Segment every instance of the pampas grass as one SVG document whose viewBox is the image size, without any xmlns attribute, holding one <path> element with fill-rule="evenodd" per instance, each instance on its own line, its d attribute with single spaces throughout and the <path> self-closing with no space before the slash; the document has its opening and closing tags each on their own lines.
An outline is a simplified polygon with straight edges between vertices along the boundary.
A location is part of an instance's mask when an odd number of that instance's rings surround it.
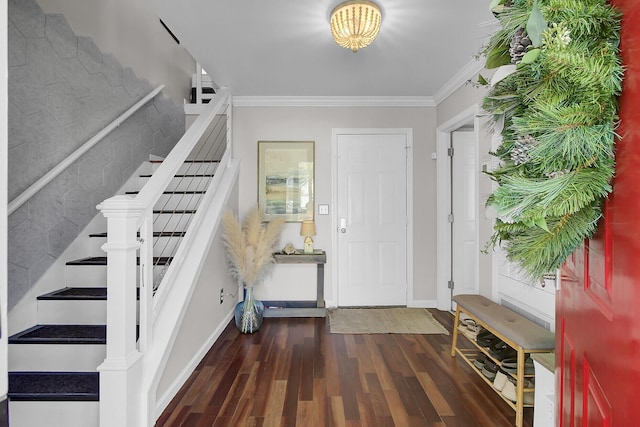
<svg viewBox="0 0 640 427">
<path fill-rule="evenodd" d="M 222 219 L 223 229 L 223 238 L 230 267 L 230 273 L 238 282 L 250 287 L 261 282 L 272 268 L 274 261 L 273 254 L 276 250 L 284 220 L 280 219 L 274 220 L 264 225 L 258 207 L 252 209 L 245 219 L 243 226 L 231 211 L 226 211 Z"/>
</svg>

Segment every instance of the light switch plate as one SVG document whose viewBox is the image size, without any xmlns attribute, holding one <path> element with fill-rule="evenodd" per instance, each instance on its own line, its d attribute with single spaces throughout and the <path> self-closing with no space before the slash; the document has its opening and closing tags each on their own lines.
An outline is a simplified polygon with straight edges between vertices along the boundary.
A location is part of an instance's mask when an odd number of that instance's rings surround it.
<svg viewBox="0 0 640 427">
<path fill-rule="evenodd" d="M 329 213 L 329 205 L 327 204 L 319 204 L 318 207 L 318 214 L 321 215 L 328 215 Z"/>
</svg>

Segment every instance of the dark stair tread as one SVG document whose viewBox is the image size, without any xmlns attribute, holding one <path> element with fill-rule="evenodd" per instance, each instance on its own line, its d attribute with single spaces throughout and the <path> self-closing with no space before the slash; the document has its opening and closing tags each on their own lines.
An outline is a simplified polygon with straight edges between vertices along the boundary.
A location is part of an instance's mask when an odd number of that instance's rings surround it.
<svg viewBox="0 0 640 427">
<path fill-rule="evenodd" d="M 213 177 L 216 175 L 212 174 L 177 174 L 179 175 L 174 175 L 174 178 L 186 178 L 203 177 L 207 178 L 208 177 Z M 138 177 L 144 178 L 148 178 L 152 177 L 152 174 L 142 174 Z"/>
<path fill-rule="evenodd" d="M 9 344 L 106 344 L 106 325 L 53 325 L 45 324 L 43 325 L 37 325 L 9 337 Z"/>
<path fill-rule="evenodd" d="M 69 261 L 65 264 L 72 266 L 107 266 L 107 256 L 100 256 L 98 257 L 90 257 Z M 154 257 L 153 262 L 154 266 L 160 266 L 169 265 L 171 262 L 173 257 Z M 139 266 L 139 257 L 137 260 Z"/>
<path fill-rule="evenodd" d="M 197 210 L 192 209 L 190 210 L 154 210 L 153 213 L 156 214 L 182 214 L 186 215 L 191 214 L 195 214 Z"/>
<path fill-rule="evenodd" d="M 106 287 L 67 287 L 37 297 L 38 300 L 106 300 L 107 292 Z"/>
<path fill-rule="evenodd" d="M 99 372 L 8 372 L 8 395 L 10 400 L 19 401 L 99 401 Z"/>
<path fill-rule="evenodd" d="M 168 194 L 174 195 L 197 194 L 204 194 L 205 192 L 206 191 L 201 191 L 190 190 L 186 191 L 166 191 L 161 194 L 163 194 L 167 195 Z M 127 194 L 137 194 L 140 192 L 138 191 L 128 191 L 124 193 Z"/>
<path fill-rule="evenodd" d="M 37 297 L 38 300 L 107 300 L 107 287 L 66 287 Z M 137 291 L 139 299 L 139 287 Z"/>
<path fill-rule="evenodd" d="M 163 231 L 161 232 L 153 232 L 153 237 L 183 237 L 187 233 L 183 231 L 182 232 L 174 231 Z M 94 233 L 89 235 L 89 237 L 97 237 L 106 238 L 107 236 L 107 232 L 104 232 L 100 233 Z"/>
<path fill-rule="evenodd" d="M 203 159 L 201 160 L 185 160 L 184 163 L 218 163 L 221 161 L 219 160 L 207 160 Z M 163 163 L 163 160 L 150 160 L 150 163 Z"/>
</svg>

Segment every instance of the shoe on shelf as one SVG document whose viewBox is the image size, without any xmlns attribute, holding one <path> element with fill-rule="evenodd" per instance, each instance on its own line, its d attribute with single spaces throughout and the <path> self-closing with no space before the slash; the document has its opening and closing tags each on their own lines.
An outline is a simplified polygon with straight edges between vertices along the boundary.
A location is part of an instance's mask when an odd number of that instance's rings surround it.
<svg viewBox="0 0 640 427">
<path fill-rule="evenodd" d="M 508 381 L 508 379 L 507 375 L 503 372 L 499 370 L 496 374 L 493 384 L 493 386 L 496 390 L 501 391 L 502 391 L 505 385 Z"/>
<path fill-rule="evenodd" d="M 507 380 L 502 390 L 502 395 L 506 398 L 515 403 L 517 399 L 517 395 L 516 380 L 511 377 L 507 377 Z M 526 405 L 534 405 L 534 392 L 525 392 L 523 396 L 523 403 Z M 533 388 L 533 382 L 527 379 L 524 384 L 524 388 Z"/>
<path fill-rule="evenodd" d="M 457 329 L 463 334 L 470 340 L 475 341 L 480 327 L 473 320 L 469 319 L 465 322 L 461 322 Z"/>
<path fill-rule="evenodd" d="M 516 375 L 517 373 L 517 357 L 506 357 L 501 362 L 501 366 L 503 370 L 509 373 Z M 533 375 L 535 372 L 533 361 L 529 356 L 525 360 L 525 375 Z"/>
<path fill-rule="evenodd" d="M 517 391 L 516 386 L 512 381 L 508 380 L 504 385 L 502 390 L 501 392 L 504 397 L 513 402 L 516 402 L 517 398 Z"/>
<path fill-rule="evenodd" d="M 482 370 L 484 366 L 486 360 L 486 356 L 484 353 L 480 353 L 473 362 L 474 366 L 480 370 Z"/>
<path fill-rule="evenodd" d="M 489 352 L 492 357 L 499 361 L 501 361 L 508 358 L 512 358 L 517 355 L 517 351 L 511 347 L 507 344 L 500 340 L 491 344 L 489 348 Z"/>
<path fill-rule="evenodd" d="M 492 381 L 495 379 L 497 373 L 499 368 L 498 367 L 494 362 L 489 359 L 487 359 L 484 364 L 484 365 L 482 369 L 482 374 L 487 378 Z"/>
<path fill-rule="evenodd" d="M 479 346 L 487 348 L 493 343 L 500 340 L 497 337 L 487 330 L 483 328 L 481 328 L 477 335 L 476 341 Z"/>
</svg>

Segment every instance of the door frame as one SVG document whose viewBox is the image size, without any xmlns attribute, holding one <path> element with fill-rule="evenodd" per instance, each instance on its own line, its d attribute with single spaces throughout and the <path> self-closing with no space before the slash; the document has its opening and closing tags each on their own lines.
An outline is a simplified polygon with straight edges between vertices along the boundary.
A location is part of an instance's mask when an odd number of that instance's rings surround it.
<svg viewBox="0 0 640 427">
<path fill-rule="evenodd" d="M 337 145 L 338 135 L 382 135 L 401 134 L 405 135 L 407 144 L 406 153 L 406 208 L 407 212 L 406 243 L 406 269 L 407 291 L 406 299 L 408 307 L 414 306 L 413 273 L 413 128 L 332 128 L 331 157 L 331 186 L 332 190 L 331 201 L 333 207 L 331 219 L 332 229 L 332 252 L 336 260 L 340 255 L 338 251 L 338 231 L 339 227 L 337 215 L 338 197 L 338 161 L 337 157 L 338 149 Z M 336 261 L 332 270 L 332 300 L 326 303 L 331 307 L 339 307 L 338 290 L 338 281 L 339 275 L 338 264 Z"/>
<path fill-rule="evenodd" d="M 479 141 L 480 119 L 479 120 L 480 108 L 479 104 L 474 104 L 456 115 L 436 128 L 437 137 L 436 146 L 436 177 L 437 182 L 436 207 L 436 245 L 437 250 L 436 271 L 437 309 L 447 311 L 451 310 L 451 295 L 448 284 L 452 262 L 451 255 L 451 238 L 448 217 L 450 210 L 451 184 L 450 179 L 451 169 L 449 157 L 447 151 L 450 145 L 452 132 L 466 125 L 473 124 L 476 141 Z M 479 277 L 480 271 L 479 264 L 480 254 L 477 250 L 474 268 L 476 277 Z M 480 218 L 481 211 L 478 203 L 476 207 L 476 218 Z M 479 227 L 476 227 L 476 241 L 479 245 Z M 480 167 L 480 152 L 476 150 L 477 163 Z M 479 180 L 476 180 L 476 193 L 479 197 Z M 476 282 L 476 293 L 480 291 Z"/>
</svg>

